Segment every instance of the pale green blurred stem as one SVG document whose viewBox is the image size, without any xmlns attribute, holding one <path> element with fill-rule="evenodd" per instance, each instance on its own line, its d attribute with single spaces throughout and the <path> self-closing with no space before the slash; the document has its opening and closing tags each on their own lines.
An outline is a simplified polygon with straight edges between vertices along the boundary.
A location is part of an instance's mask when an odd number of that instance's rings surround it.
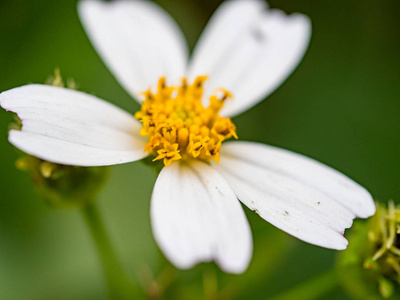
<svg viewBox="0 0 400 300">
<path fill-rule="evenodd" d="M 203 273 L 203 279 L 204 299 L 212 299 L 217 295 L 218 291 L 218 282 L 217 275 L 215 270 L 211 268 L 207 268 Z"/>
<path fill-rule="evenodd" d="M 284 262 L 291 247 L 290 239 L 282 238 L 281 232 L 277 234 L 270 234 L 259 241 L 260 247 L 260 251 L 255 251 L 253 259 L 254 263 L 252 263 L 249 269 L 243 275 L 232 277 L 227 285 L 221 288 L 216 295 L 212 299 L 227 300 L 239 298 L 240 296 L 244 297 L 252 291 L 258 288 L 261 279 L 266 282 L 266 281 L 270 280 L 276 270 L 281 267 Z M 274 245 L 274 247 L 270 247 L 270 245 Z"/>
<path fill-rule="evenodd" d="M 135 297 L 134 292 L 134 288 L 121 266 L 117 258 L 109 239 L 99 212 L 93 201 L 88 203 L 82 210 L 83 215 L 95 243 L 99 256 L 107 284 L 109 296 L 109 299 L 117 300 L 132 299 Z"/>
<path fill-rule="evenodd" d="M 294 300 L 292 299 L 301 300 L 306 300 L 323 299 L 323 296 L 338 286 L 338 279 L 335 273 L 335 270 L 332 270 L 325 273 L 305 282 L 298 285 L 293 288 L 278 295 L 267 299 L 272 300 Z"/>
</svg>

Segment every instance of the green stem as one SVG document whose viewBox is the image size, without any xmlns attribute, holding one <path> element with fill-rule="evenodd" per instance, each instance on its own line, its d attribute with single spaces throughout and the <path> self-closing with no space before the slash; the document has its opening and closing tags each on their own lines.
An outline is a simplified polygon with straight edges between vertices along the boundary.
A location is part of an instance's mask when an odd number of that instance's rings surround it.
<svg viewBox="0 0 400 300">
<path fill-rule="evenodd" d="M 132 299 L 134 298 L 134 288 L 121 266 L 111 245 L 99 212 L 93 201 L 89 202 L 82 210 L 85 219 L 98 251 L 108 288 L 109 299 L 117 300 Z"/>
<path fill-rule="evenodd" d="M 251 264 L 250 268 L 245 273 L 240 276 L 234 276 L 230 278 L 229 283 L 220 289 L 213 299 L 221 299 L 225 300 L 234 299 L 242 297 L 245 298 L 248 293 L 258 288 L 260 278 L 263 278 L 264 281 L 268 281 L 274 274 L 275 270 L 279 268 L 283 262 L 289 250 L 291 244 L 289 239 L 282 238 L 281 234 L 272 233 L 259 241 L 259 247 L 255 251 L 253 259 L 256 263 Z M 274 245 L 274 247 L 268 247 L 268 245 Z"/>
<path fill-rule="evenodd" d="M 218 289 L 218 282 L 217 275 L 215 269 L 209 267 L 211 267 L 212 266 L 207 266 L 208 268 L 207 269 L 203 271 L 203 283 L 204 295 L 204 299 L 208 300 L 209 299 L 213 299 L 214 296 L 217 295 Z"/>
<path fill-rule="evenodd" d="M 324 299 L 321 297 L 331 290 L 338 286 L 338 280 L 334 270 L 331 270 L 310 280 L 300 284 L 291 289 L 269 299 L 272 300 L 294 300 L 292 299 L 301 300 Z"/>
</svg>

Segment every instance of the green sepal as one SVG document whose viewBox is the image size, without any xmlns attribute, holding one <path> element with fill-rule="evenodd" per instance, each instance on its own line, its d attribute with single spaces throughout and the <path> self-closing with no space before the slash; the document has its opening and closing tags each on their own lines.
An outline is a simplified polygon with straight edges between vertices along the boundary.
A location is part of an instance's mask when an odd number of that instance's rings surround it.
<svg viewBox="0 0 400 300">
<path fill-rule="evenodd" d="M 16 161 L 17 168 L 29 172 L 29 173 L 39 195 L 42 196 L 46 204 L 53 208 L 61 209 L 72 208 L 79 208 L 84 206 L 95 199 L 97 195 L 108 179 L 109 167 L 81 167 L 51 163 L 29 155 L 25 155 Z"/>
</svg>

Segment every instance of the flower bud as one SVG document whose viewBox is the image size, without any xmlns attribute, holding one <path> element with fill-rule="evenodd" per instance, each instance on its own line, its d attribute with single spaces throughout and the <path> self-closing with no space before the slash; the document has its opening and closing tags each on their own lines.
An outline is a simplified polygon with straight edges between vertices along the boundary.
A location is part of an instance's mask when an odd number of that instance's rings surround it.
<svg viewBox="0 0 400 300">
<path fill-rule="evenodd" d="M 377 211 L 375 215 L 366 222 L 355 224 L 352 235 L 349 239 L 349 245 L 348 249 L 340 254 L 338 262 L 339 275 L 343 284 L 347 291 L 357 299 L 400 299 L 400 206 L 395 206 L 394 201 L 389 201 L 387 206 L 376 203 Z"/>
<path fill-rule="evenodd" d="M 16 167 L 21 170 L 27 171 L 30 175 L 39 195 L 41 195 L 49 206 L 60 209 L 78 207 L 83 207 L 89 202 L 94 200 L 107 179 L 108 175 L 108 167 L 80 167 L 57 164 L 42 160 L 33 156 L 25 155 L 16 161 Z"/>
</svg>

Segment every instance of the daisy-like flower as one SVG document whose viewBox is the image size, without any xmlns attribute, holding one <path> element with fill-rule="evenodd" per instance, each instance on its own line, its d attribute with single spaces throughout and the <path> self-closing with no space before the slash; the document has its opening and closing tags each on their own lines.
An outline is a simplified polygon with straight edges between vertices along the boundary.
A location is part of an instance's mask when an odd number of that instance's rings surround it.
<svg viewBox="0 0 400 300">
<path fill-rule="evenodd" d="M 369 193 L 362 187 L 342 174 L 314 160 L 292 152 L 257 143 L 236 141 L 224 142 L 228 138 L 237 139 L 236 128 L 230 118 L 246 110 L 264 98 L 280 85 L 301 60 L 310 39 L 310 21 L 306 16 L 299 14 L 287 15 L 279 10 L 268 9 L 265 2 L 256 0 L 223 2 L 209 22 L 189 62 L 187 47 L 182 34 L 172 19 L 154 3 L 147 1 L 83 1 L 79 3 L 79 14 L 85 29 L 103 60 L 126 90 L 142 104 L 142 109 L 133 116 L 102 100 L 78 91 L 43 85 L 26 85 L 0 94 L 0 103 L 3 108 L 17 113 L 23 124 L 21 131 L 11 130 L 8 139 L 13 145 L 30 154 L 54 163 L 82 166 L 98 166 L 124 163 L 139 160 L 149 155 L 155 163 L 164 165 L 155 184 L 151 201 L 151 220 L 155 239 L 167 258 L 179 268 L 189 268 L 200 262 L 215 261 L 225 272 L 240 273 L 247 269 L 252 253 L 252 238 L 250 228 L 239 200 L 271 224 L 308 243 L 332 249 L 345 249 L 348 242 L 342 235 L 356 217 L 365 218 L 375 213 L 375 206 Z"/>
</svg>

